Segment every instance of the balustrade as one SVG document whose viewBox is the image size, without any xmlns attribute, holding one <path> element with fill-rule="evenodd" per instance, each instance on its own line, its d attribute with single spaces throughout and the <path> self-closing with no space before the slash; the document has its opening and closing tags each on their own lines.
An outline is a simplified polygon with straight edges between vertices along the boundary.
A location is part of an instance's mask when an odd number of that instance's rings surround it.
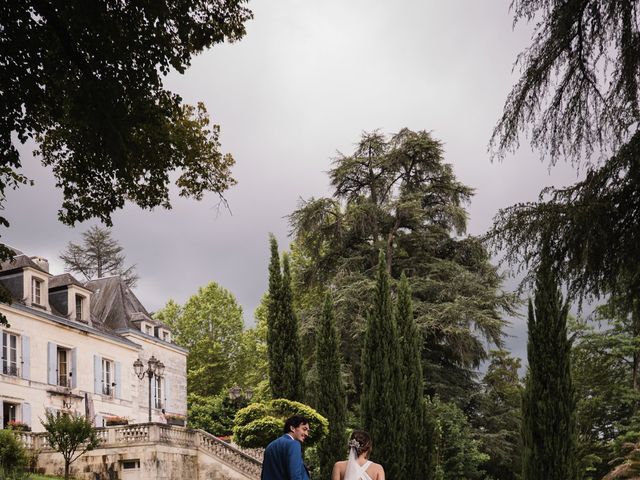
<svg viewBox="0 0 640 480">
<path fill-rule="evenodd" d="M 259 478 L 261 467 L 261 457 L 262 451 L 258 449 L 250 449 L 246 450 L 229 444 L 201 430 L 191 430 L 186 428 L 154 423 L 148 424 L 136 424 L 132 425 L 97 428 L 97 434 L 101 441 L 101 448 L 107 448 L 124 444 L 132 445 L 138 443 L 155 442 L 203 450 L 232 467 L 251 476 Z M 17 437 L 28 449 L 37 450 L 45 450 L 50 448 L 45 433 L 23 432 L 15 432 Z"/>
</svg>

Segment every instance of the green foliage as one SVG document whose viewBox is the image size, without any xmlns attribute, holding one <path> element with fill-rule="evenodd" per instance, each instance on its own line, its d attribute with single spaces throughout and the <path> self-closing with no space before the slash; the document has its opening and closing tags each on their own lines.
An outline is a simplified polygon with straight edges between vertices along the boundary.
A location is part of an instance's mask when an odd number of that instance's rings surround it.
<svg viewBox="0 0 640 480">
<path fill-rule="evenodd" d="M 271 391 L 274 397 L 286 398 L 295 401 L 302 400 L 303 396 L 304 381 L 302 371 L 302 358 L 298 323 L 293 304 L 293 295 L 291 287 L 291 275 L 288 255 L 284 255 L 282 261 L 282 271 L 276 238 L 271 234 L 270 240 L 269 289 L 267 315 L 267 348 L 269 364 L 269 377 Z"/>
<path fill-rule="evenodd" d="M 553 272 L 548 263 L 543 263 L 537 274 L 535 297 L 534 302 L 529 301 L 527 353 L 528 357 L 528 372 L 525 383 L 522 406 L 523 470 L 523 480 L 577 480 L 576 425 L 576 405 L 575 392 L 571 376 L 571 344 L 567 337 L 567 325 L 568 305 L 563 303 Z"/>
<path fill-rule="evenodd" d="M 204 106 L 183 106 L 181 97 L 163 88 L 163 77 L 173 70 L 183 73 L 189 65 L 191 57 L 218 43 L 240 39 L 245 33 L 244 23 L 253 16 L 241 0 L 208 0 L 187 4 L 170 0 L 157 4 L 142 4 L 109 0 L 89 5 L 75 0 L 65 3 L 6 1 L 0 9 L 0 55 L 8 66 L 0 81 L 3 96 L 0 105 L 0 156 L 3 160 L 0 176 L 0 204 L 5 198 L 5 190 L 28 182 L 17 170 L 22 166 L 18 150 L 12 142 L 12 135 L 24 144 L 30 138 L 39 142 L 43 165 L 51 167 L 57 185 L 63 188 L 64 201 L 58 217 L 69 226 L 95 216 L 110 225 L 111 214 L 129 200 L 143 208 L 170 207 L 169 192 L 170 173 L 178 171 L 176 183 L 181 195 L 200 199 L 206 189 L 220 194 L 234 182 L 229 171 L 234 159 L 219 152 L 219 127 L 211 126 Z"/>
<path fill-rule="evenodd" d="M 471 427 L 464 413 L 454 403 L 445 403 L 436 398 L 425 403 L 425 418 L 428 436 L 433 443 L 431 456 L 423 459 L 427 464 L 426 472 L 429 480 L 463 480 L 482 479 L 483 475 L 480 466 L 489 459 L 487 455 L 480 452 L 479 443 L 473 436 Z"/>
<path fill-rule="evenodd" d="M 619 146 L 628 132 L 634 130 L 640 117 L 638 94 L 640 47 L 635 40 L 640 34 L 638 4 L 636 0 L 623 0 L 612 3 L 598 0 L 585 0 L 578 2 L 541 2 L 537 0 L 521 0 L 512 4 L 516 20 L 535 21 L 535 28 L 531 44 L 516 60 L 522 70 L 522 75 L 507 98 L 502 116 L 493 133 L 492 145 L 499 155 L 510 148 L 517 147 L 520 133 L 527 132 L 533 146 L 550 154 L 553 163 L 560 158 L 571 158 L 577 161 L 590 157 L 593 152 Z"/>
<path fill-rule="evenodd" d="M 323 313 L 316 337 L 316 351 L 318 382 L 317 409 L 329 422 L 329 434 L 318 444 L 317 451 L 319 463 L 319 477 L 324 478 L 330 478 L 334 463 L 344 459 L 344 455 L 347 438 L 346 433 L 346 396 L 342 378 L 338 339 L 333 312 L 333 305 L 330 294 L 326 294 Z"/>
<path fill-rule="evenodd" d="M 243 376 L 240 368 L 243 361 L 241 353 L 248 350 L 243 345 L 243 325 L 242 310 L 232 293 L 212 281 L 204 287 L 199 288 L 198 293 L 189 298 L 183 307 L 179 307 L 171 300 L 165 308 L 156 314 L 156 318 L 164 320 L 172 330 L 176 343 L 189 349 L 187 364 L 188 392 L 205 397 L 218 395 L 232 385 L 239 384 Z"/>
<path fill-rule="evenodd" d="M 405 412 L 403 395 L 402 364 L 397 326 L 394 316 L 389 284 L 389 277 L 384 253 L 380 250 L 376 289 L 367 327 L 362 354 L 362 383 L 361 410 L 362 424 L 376 442 L 376 446 L 372 453 L 372 458 L 383 465 L 388 476 L 393 479 L 406 478 L 405 469 L 404 416 Z"/>
<path fill-rule="evenodd" d="M 27 454 L 21 442 L 16 437 L 12 431 L 8 430 L 0 430 L 0 469 L 8 473 L 24 468 L 27 464 L 28 459 Z"/>
<path fill-rule="evenodd" d="M 86 280 L 112 275 L 120 275 L 129 287 L 134 287 L 138 279 L 134 265 L 124 268 L 125 256 L 122 252 L 123 248 L 116 240 L 112 238 L 110 229 L 97 226 L 92 226 L 86 231 L 82 233 L 83 240 L 81 244 L 68 243 L 66 248 L 58 257 L 65 262 L 65 270 L 83 275 Z"/>
<path fill-rule="evenodd" d="M 286 399 L 275 399 L 264 403 L 254 403 L 245 408 L 238 411 L 235 418 L 233 432 L 234 440 L 238 445 L 249 448 L 263 448 L 282 434 L 286 419 L 293 415 L 302 415 L 310 420 L 310 433 L 304 444 L 311 446 L 322 440 L 328 434 L 329 428 L 328 420 L 312 408 L 304 404 Z"/>
<path fill-rule="evenodd" d="M 608 304 L 597 308 L 598 327 L 573 321 L 572 334 L 575 338 L 572 353 L 572 372 L 577 398 L 577 420 L 579 436 L 578 451 L 580 470 L 585 478 L 600 478 L 610 471 L 611 462 L 618 456 L 613 450 L 613 445 L 622 438 L 629 442 L 626 432 L 633 431 L 640 426 L 634 414 L 640 401 L 640 393 L 633 385 L 633 356 L 640 346 L 640 339 L 632 335 L 633 322 L 631 316 L 617 317 Z"/>
<path fill-rule="evenodd" d="M 514 297 L 500 291 L 502 279 L 490 262 L 490 256 L 478 238 L 464 235 L 467 215 L 464 206 L 474 192 L 457 180 L 450 165 L 444 162 L 442 145 L 429 132 L 404 130 L 389 138 L 377 132 L 364 134 L 352 155 L 340 155 L 329 173 L 334 192 L 333 197 L 306 200 L 290 216 L 294 239 L 292 256 L 296 301 L 300 308 L 305 350 L 313 347 L 314 326 L 321 314 L 321 301 L 324 289 L 332 289 L 340 337 L 346 340 L 341 347 L 342 358 L 348 368 L 350 408 L 359 401 L 360 365 L 367 314 L 375 287 L 376 266 L 380 249 L 384 251 L 391 278 L 397 280 L 404 270 L 411 288 L 415 318 L 423 338 L 423 373 L 428 380 L 427 394 L 459 399 L 464 404 L 475 378 L 468 372 L 487 358 L 486 343 L 500 344 L 504 322 L 500 314 L 513 312 Z"/>
<path fill-rule="evenodd" d="M 238 360 L 238 384 L 243 386 L 252 388 L 254 397 L 261 395 L 262 385 L 268 386 L 268 379 L 267 332 L 266 303 L 268 300 L 265 294 L 254 313 L 255 323 L 254 327 L 243 331 L 241 342 L 241 354 Z"/>
<path fill-rule="evenodd" d="M 413 420 L 416 425 L 423 425 L 423 410 L 424 386 L 421 359 L 422 338 L 414 319 L 410 287 L 403 271 L 401 277 L 397 295 L 396 312 L 395 316 L 398 328 L 401 369 L 402 387 L 405 410 L 404 418 Z M 405 478 L 426 478 L 425 463 L 421 461 L 415 461 L 408 452 L 416 452 L 418 457 L 423 458 L 428 455 L 425 431 L 421 428 L 404 428 L 404 442 L 406 455 L 405 470 Z"/>
<path fill-rule="evenodd" d="M 603 477 L 603 480 L 628 479 L 634 479 L 640 476 L 640 432 L 630 432 L 618 439 L 614 444 L 614 451 L 617 457 L 610 464 L 615 466 L 608 474 Z"/>
<path fill-rule="evenodd" d="M 521 458 L 522 445 L 521 436 L 521 410 L 522 386 L 518 376 L 518 371 L 521 364 L 520 359 L 511 357 L 506 350 L 492 350 L 490 354 L 490 362 L 483 380 L 482 390 L 473 400 L 474 411 L 471 417 L 471 423 L 475 430 L 481 452 L 487 455 L 487 460 L 480 466 L 490 477 L 502 480 L 519 480 L 522 469 Z"/>
<path fill-rule="evenodd" d="M 63 456 L 65 463 L 65 480 L 69 479 L 69 472 L 70 464 L 86 452 L 98 448 L 100 441 L 96 431 L 90 421 L 83 416 L 74 414 L 62 414 L 45 411 L 45 420 L 41 423 L 45 429 L 47 441 L 52 448 L 57 451 Z"/>
<path fill-rule="evenodd" d="M 247 406 L 247 402 L 246 398 L 242 396 L 235 400 L 231 400 L 225 391 L 219 395 L 214 397 L 203 397 L 198 395 L 192 394 L 188 396 L 188 410 L 189 426 L 192 428 L 201 429 L 217 436 L 222 436 L 231 435 L 233 428 L 235 414 L 238 410 Z"/>
</svg>

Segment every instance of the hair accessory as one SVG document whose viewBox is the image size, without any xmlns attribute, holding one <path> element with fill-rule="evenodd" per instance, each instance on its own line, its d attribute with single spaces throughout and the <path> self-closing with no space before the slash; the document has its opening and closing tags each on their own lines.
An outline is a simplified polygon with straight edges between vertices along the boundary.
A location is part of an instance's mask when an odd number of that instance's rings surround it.
<svg viewBox="0 0 640 480">
<path fill-rule="evenodd" d="M 351 448 L 355 448 L 356 450 L 360 449 L 360 443 L 355 439 L 351 439 L 350 441 L 349 439 L 348 446 Z"/>
</svg>

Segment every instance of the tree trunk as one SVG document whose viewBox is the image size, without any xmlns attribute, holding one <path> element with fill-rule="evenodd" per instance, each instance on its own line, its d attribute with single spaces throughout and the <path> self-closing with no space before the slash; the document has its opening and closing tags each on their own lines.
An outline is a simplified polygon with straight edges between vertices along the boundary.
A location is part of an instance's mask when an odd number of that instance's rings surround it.
<svg viewBox="0 0 640 480">
<path fill-rule="evenodd" d="M 65 461 L 65 468 L 64 479 L 67 480 L 69 479 L 69 476 L 70 464 L 66 459 Z"/>
</svg>

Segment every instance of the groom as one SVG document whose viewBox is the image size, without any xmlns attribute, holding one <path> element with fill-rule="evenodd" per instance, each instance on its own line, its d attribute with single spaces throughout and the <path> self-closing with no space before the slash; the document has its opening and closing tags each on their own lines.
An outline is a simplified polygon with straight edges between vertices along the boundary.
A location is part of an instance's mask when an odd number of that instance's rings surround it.
<svg viewBox="0 0 640 480">
<path fill-rule="evenodd" d="M 301 443 L 305 441 L 309 434 L 309 420 L 303 416 L 294 415 L 286 420 L 283 435 L 269 444 L 264 453 L 263 465 L 262 469 L 261 480 L 309 480 L 309 474 L 303 462 Z"/>
</svg>

